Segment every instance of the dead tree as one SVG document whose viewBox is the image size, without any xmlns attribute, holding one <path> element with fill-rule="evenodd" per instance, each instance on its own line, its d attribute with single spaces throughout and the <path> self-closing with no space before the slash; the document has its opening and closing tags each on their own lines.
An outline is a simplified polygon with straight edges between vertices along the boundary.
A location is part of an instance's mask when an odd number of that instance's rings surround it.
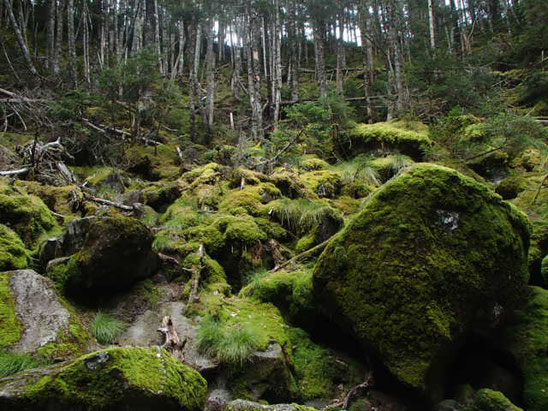
<svg viewBox="0 0 548 411">
<path fill-rule="evenodd" d="M 164 316 L 162 320 L 162 327 L 158 328 L 158 332 L 162 333 L 165 337 L 165 341 L 163 347 L 174 355 L 182 361 L 183 359 L 183 353 L 182 351 L 187 341 L 186 337 L 181 340 L 176 332 L 174 324 L 172 318 L 169 316 Z"/>
</svg>

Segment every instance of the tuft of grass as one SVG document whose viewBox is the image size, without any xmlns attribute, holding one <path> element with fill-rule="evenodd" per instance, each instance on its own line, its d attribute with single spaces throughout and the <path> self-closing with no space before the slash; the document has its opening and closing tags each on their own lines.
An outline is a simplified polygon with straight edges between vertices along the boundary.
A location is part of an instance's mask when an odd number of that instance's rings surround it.
<svg viewBox="0 0 548 411">
<path fill-rule="evenodd" d="M 0 351 L 0 379 L 17 373 L 26 369 L 35 368 L 39 366 L 44 365 L 44 363 L 35 358 L 28 354 L 24 354 Z"/>
<path fill-rule="evenodd" d="M 259 337 L 256 331 L 251 327 L 246 327 L 245 324 L 231 324 L 223 323 L 217 320 L 213 316 L 209 315 L 202 320 L 198 333 L 198 347 L 201 352 L 211 357 L 215 358 L 222 363 L 234 365 L 241 365 L 249 358 L 251 354 L 259 348 Z"/>
<path fill-rule="evenodd" d="M 338 213 L 327 204 L 322 202 L 305 199 L 290 199 L 284 198 L 272 203 L 272 208 L 279 217 L 282 225 L 297 233 L 307 232 L 330 216 Z"/>
<path fill-rule="evenodd" d="M 93 321 L 92 328 L 93 334 L 99 343 L 106 345 L 107 344 L 112 344 L 125 328 L 125 323 L 102 311 L 99 311 L 96 315 Z"/>
</svg>

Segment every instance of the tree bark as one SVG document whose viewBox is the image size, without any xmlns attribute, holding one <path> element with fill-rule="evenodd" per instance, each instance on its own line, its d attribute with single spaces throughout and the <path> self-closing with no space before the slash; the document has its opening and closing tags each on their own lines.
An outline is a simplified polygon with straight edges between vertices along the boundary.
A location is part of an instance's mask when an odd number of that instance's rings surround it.
<svg viewBox="0 0 548 411">
<path fill-rule="evenodd" d="M 26 63 L 29 70 L 34 76 L 38 76 L 38 72 L 33 63 L 28 45 L 22 31 L 25 27 L 20 27 L 14 14 L 10 0 L 4 0 L 4 6 L 7 13 L 10 21 L 12 25 L 17 42 L 23 54 Z"/>
<path fill-rule="evenodd" d="M 68 44 L 69 64 L 69 69 L 74 89 L 78 87 L 77 68 L 76 46 L 75 42 L 74 19 L 74 0 L 67 0 L 67 40 Z"/>
</svg>

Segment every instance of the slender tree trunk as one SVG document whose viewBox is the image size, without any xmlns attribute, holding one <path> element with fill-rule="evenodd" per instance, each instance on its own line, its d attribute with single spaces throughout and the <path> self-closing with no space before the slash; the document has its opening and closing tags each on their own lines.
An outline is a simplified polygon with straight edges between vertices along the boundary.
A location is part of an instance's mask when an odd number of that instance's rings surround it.
<svg viewBox="0 0 548 411">
<path fill-rule="evenodd" d="M 84 76 L 88 85 L 91 85 L 90 69 L 89 54 L 89 32 L 88 19 L 89 21 L 87 2 L 83 1 L 83 9 L 82 13 L 83 13 L 82 19 L 83 29 L 82 43 L 83 57 L 83 64 Z"/>
<path fill-rule="evenodd" d="M 17 42 L 23 54 L 26 63 L 29 70 L 33 75 L 38 76 L 38 72 L 35 67 L 31 57 L 31 54 L 24 36 L 23 35 L 22 30 L 25 27 L 20 27 L 15 17 L 11 4 L 10 0 L 4 0 L 4 6 L 12 25 Z"/>
<path fill-rule="evenodd" d="M 434 0 L 428 0 L 428 13 L 429 29 L 429 33 L 430 47 L 432 51 L 434 51 L 436 47 L 435 34 L 435 23 Z"/>
<path fill-rule="evenodd" d="M 280 117 L 281 94 L 282 84 L 281 37 L 281 26 L 279 4 L 279 0 L 274 0 L 275 12 L 275 18 L 273 38 L 274 47 L 273 48 L 274 59 L 273 82 L 274 87 L 273 90 L 273 120 L 275 125 Z"/>
<path fill-rule="evenodd" d="M 215 37 L 213 29 L 214 29 L 214 22 L 211 18 L 207 32 L 207 43 L 206 62 L 207 84 L 207 94 L 206 99 L 207 111 L 206 109 L 207 117 L 207 123 L 209 127 L 213 127 L 214 117 L 215 89 L 215 69 L 216 57 L 214 51 L 214 41 Z"/>
<path fill-rule="evenodd" d="M 190 101 L 191 123 L 192 142 L 197 142 L 197 134 L 196 113 L 200 98 L 200 91 L 201 87 L 198 81 L 198 75 L 200 58 L 201 44 L 201 26 L 199 22 L 195 22 L 194 31 L 193 60 L 190 75 Z"/>
<path fill-rule="evenodd" d="M 257 11 L 253 9 L 249 0 L 247 4 L 248 28 L 248 68 L 249 86 L 250 102 L 252 114 L 251 121 L 250 134 L 252 139 L 262 140 L 264 136 L 262 112 L 261 85 L 261 63 L 260 58 L 261 26 L 262 20 Z"/>
<path fill-rule="evenodd" d="M 325 45 L 324 40 L 325 29 L 323 28 L 323 24 L 316 22 L 313 30 L 315 50 L 316 72 L 316 76 L 319 86 L 319 95 L 321 99 L 325 99 L 327 96 L 327 80 L 325 64 L 325 54 L 324 49 Z"/>
<path fill-rule="evenodd" d="M 55 28 L 56 6 L 56 0 L 49 0 L 48 7 L 47 33 L 47 65 L 48 69 L 53 70 L 54 65 L 55 33 Z"/>
<path fill-rule="evenodd" d="M 338 0 L 338 22 L 337 55 L 336 78 L 336 87 L 338 92 L 342 95 L 343 91 L 344 75 L 343 68 L 344 70 L 344 41 L 343 37 L 344 29 L 344 20 L 343 18 L 344 8 L 342 0 Z"/>
<path fill-rule="evenodd" d="M 63 28 L 64 4 L 64 0 L 60 0 L 57 6 L 56 15 L 56 34 L 54 51 L 53 62 L 53 71 L 55 75 L 58 75 L 60 71 L 60 67 L 59 63 L 63 42 Z"/>
<path fill-rule="evenodd" d="M 364 64 L 364 92 L 366 99 L 366 111 L 368 122 L 372 122 L 372 111 L 370 95 L 371 93 L 371 86 L 374 80 L 373 45 L 370 36 L 372 35 L 371 28 L 371 17 L 369 11 L 368 0 L 361 0 L 360 3 L 360 20 L 359 18 L 362 47 L 364 50 L 363 54 Z"/>
<path fill-rule="evenodd" d="M 290 0 L 289 5 L 288 39 L 290 50 L 289 62 L 290 70 L 291 101 L 296 103 L 299 99 L 299 52 L 298 48 L 300 43 L 299 38 L 301 37 L 297 33 L 297 29 L 295 1 L 294 0 Z"/>
<path fill-rule="evenodd" d="M 67 37 L 69 60 L 69 69 L 74 89 L 78 87 L 77 68 L 76 46 L 75 42 L 74 19 L 74 0 L 67 0 Z"/>
</svg>

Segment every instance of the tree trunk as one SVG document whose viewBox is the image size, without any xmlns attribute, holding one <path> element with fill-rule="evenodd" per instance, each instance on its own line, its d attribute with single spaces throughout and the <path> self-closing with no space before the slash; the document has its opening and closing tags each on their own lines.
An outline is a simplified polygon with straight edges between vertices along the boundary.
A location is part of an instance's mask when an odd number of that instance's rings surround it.
<svg viewBox="0 0 548 411">
<path fill-rule="evenodd" d="M 325 29 L 321 23 L 316 23 L 313 30 L 315 50 L 316 70 L 316 76 L 319 86 L 319 97 L 324 100 L 327 96 L 327 81 L 325 65 L 324 39 Z"/>
<path fill-rule="evenodd" d="M 214 51 L 214 41 L 215 37 L 213 29 L 214 29 L 214 20 L 211 18 L 207 32 L 207 43 L 206 62 L 207 84 L 206 108 L 207 118 L 207 123 L 209 127 L 213 127 L 214 115 L 215 89 L 215 71 L 216 57 Z"/>
<path fill-rule="evenodd" d="M 32 60 L 28 45 L 23 35 L 22 31 L 25 27 L 20 27 L 17 21 L 12 8 L 10 0 L 4 0 L 4 5 L 7 13 L 12 25 L 17 42 L 20 47 L 29 70 L 33 75 L 38 76 L 38 72 L 36 69 Z"/>
<path fill-rule="evenodd" d="M 343 20 L 344 7 L 342 3 L 342 0 L 338 0 L 338 22 L 337 55 L 336 78 L 336 84 L 337 92 L 342 95 L 343 91 L 344 75 L 343 68 L 344 70 L 344 41 L 343 37 L 344 29 L 344 18 Z"/>
<path fill-rule="evenodd" d="M 273 119 L 275 125 L 280 117 L 281 92 L 282 86 L 282 72 L 281 49 L 281 27 L 279 5 L 279 0 L 274 0 L 275 12 L 275 18 L 273 38 L 274 47 L 273 48 L 274 64 L 272 76 L 273 76 L 273 111 Z"/>
<path fill-rule="evenodd" d="M 49 0 L 48 7 L 47 33 L 47 65 L 48 69 L 53 70 L 54 65 L 53 60 L 54 62 L 55 36 L 55 27 L 56 5 L 56 0 Z"/>
<path fill-rule="evenodd" d="M 434 0 L 428 0 L 428 13 L 429 29 L 429 33 L 430 47 L 432 51 L 434 51 L 436 47 L 435 36 L 435 22 L 434 7 L 434 3 L 433 5 Z"/>
<path fill-rule="evenodd" d="M 67 0 L 67 40 L 68 44 L 69 64 L 69 69 L 74 89 L 78 87 L 77 68 L 76 46 L 75 42 L 74 19 L 74 0 Z"/>
</svg>

